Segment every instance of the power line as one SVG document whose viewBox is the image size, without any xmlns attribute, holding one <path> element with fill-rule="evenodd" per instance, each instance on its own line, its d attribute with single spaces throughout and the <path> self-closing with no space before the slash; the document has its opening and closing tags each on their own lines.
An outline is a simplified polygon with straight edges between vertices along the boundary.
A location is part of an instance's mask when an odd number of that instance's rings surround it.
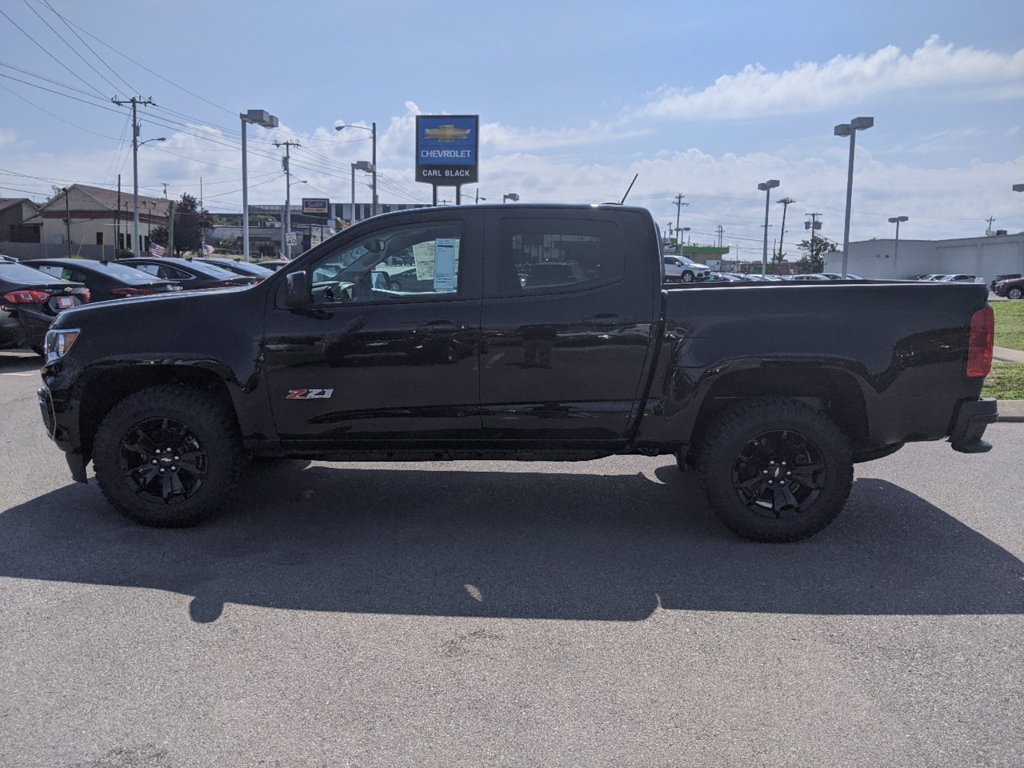
<svg viewBox="0 0 1024 768">
<path fill-rule="evenodd" d="M 69 23 L 66 18 L 57 11 L 53 7 L 48 0 L 42 0 L 43 4 L 58 18 L 62 21 L 65 25 L 86 48 L 116 77 L 127 86 L 127 92 L 139 92 L 139 89 L 134 87 L 111 67 L 106 62 L 103 58 L 98 55 L 95 51 L 78 33 Z M 114 90 L 120 90 L 116 86 Z"/>
<path fill-rule="evenodd" d="M 62 62 L 12 19 L 7 13 L 0 9 L 0 15 L 2 15 L 14 26 L 33 42 L 39 48 L 58 64 L 78 79 L 102 98 L 103 94 L 97 89 L 68 67 Z"/>
<path fill-rule="evenodd" d="M 32 7 L 28 0 L 24 0 L 25 4 L 65 45 L 69 49 L 73 52 L 91 69 L 116 91 L 120 88 L 112 82 L 95 68 L 92 64 L 81 55 L 78 50 L 69 44 L 57 30 L 53 28 L 50 24 L 36 9 Z"/>
</svg>

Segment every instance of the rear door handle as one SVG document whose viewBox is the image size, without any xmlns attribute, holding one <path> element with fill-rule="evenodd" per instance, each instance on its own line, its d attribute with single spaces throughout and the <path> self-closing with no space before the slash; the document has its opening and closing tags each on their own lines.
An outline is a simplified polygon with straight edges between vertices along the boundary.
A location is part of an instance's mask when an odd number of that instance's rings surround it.
<svg viewBox="0 0 1024 768">
<path fill-rule="evenodd" d="M 606 314 L 599 314 L 586 319 L 584 323 L 588 325 L 601 326 L 612 326 L 618 324 L 620 316 L 611 312 Z"/>
<path fill-rule="evenodd" d="M 465 326 L 455 322 L 444 320 L 436 320 L 417 326 L 416 330 L 420 332 L 455 332 L 465 330 Z"/>
</svg>

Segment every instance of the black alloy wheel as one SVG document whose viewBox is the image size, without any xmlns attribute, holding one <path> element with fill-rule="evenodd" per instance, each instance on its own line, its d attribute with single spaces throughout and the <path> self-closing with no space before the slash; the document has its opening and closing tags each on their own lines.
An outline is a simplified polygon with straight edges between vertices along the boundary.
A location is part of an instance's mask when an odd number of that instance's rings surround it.
<svg viewBox="0 0 1024 768">
<path fill-rule="evenodd" d="M 817 446 L 802 433 L 786 429 L 760 433 L 743 446 L 733 463 L 732 472 L 733 487 L 739 499 L 752 513 L 771 519 L 795 518 L 810 508 L 820 495 L 825 481 L 825 465 Z"/>
<path fill-rule="evenodd" d="M 118 466 L 122 479 L 133 492 L 167 504 L 179 503 L 193 497 L 201 488 L 207 472 L 209 458 L 197 435 L 183 422 L 162 417 L 141 421 L 126 432 L 120 443 Z"/>
<path fill-rule="evenodd" d="M 193 525 L 212 515 L 231 495 L 241 470 L 243 454 L 235 418 L 215 394 L 209 391 L 173 385 L 164 385 L 133 393 L 116 405 L 101 422 L 94 441 L 93 460 L 97 480 L 107 500 L 123 514 L 143 524 L 165 527 L 181 527 Z"/>
<path fill-rule="evenodd" d="M 852 487 L 853 459 L 849 441 L 827 415 L 802 401 L 769 397 L 751 399 L 720 415 L 705 433 L 707 437 L 699 452 L 700 474 L 713 511 L 726 526 L 743 537 L 758 541 L 794 541 L 811 536 L 829 524 L 842 509 Z"/>
</svg>

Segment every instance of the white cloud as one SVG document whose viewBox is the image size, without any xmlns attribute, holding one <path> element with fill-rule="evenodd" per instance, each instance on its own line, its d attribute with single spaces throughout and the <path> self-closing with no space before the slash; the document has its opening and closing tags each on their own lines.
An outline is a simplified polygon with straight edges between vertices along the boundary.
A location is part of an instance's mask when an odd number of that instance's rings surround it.
<svg viewBox="0 0 1024 768">
<path fill-rule="evenodd" d="M 987 93 L 990 98 L 1007 99 L 1019 94 L 1024 73 L 1024 48 L 1011 55 L 968 48 L 957 48 L 933 35 L 919 49 L 906 56 L 893 46 L 888 46 L 869 55 L 837 56 L 826 63 L 799 63 L 792 69 L 781 72 L 769 72 L 760 65 L 749 65 L 735 75 L 724 75 L 701 91 L 666 87 L 657 92 L 656 97 L 637 112 L 638 117 L 697 119 L 732 119 L 758 116 L 805 113 L 845 104 L 857 103 L 869 97 L 932 86 L 975 85 L 993 89 Z M 976 96 L 985 95 L 986 91 L 971 91 Z"/>
</svg>

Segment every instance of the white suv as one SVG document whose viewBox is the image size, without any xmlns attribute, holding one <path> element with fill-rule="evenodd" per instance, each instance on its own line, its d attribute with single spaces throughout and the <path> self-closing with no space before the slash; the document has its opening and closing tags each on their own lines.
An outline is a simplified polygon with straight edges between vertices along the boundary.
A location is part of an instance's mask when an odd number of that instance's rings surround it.
<svg viewBox="0 0 1024 768">
<path fill-rule="evenodd" d="M 667 254 L 663 256 L 665 282 L 682 282 L 689 283 L 699 280 L 705 280 L 711 269 L 706 265 L 698 263 L 684 256 Z"/>
</svg>

